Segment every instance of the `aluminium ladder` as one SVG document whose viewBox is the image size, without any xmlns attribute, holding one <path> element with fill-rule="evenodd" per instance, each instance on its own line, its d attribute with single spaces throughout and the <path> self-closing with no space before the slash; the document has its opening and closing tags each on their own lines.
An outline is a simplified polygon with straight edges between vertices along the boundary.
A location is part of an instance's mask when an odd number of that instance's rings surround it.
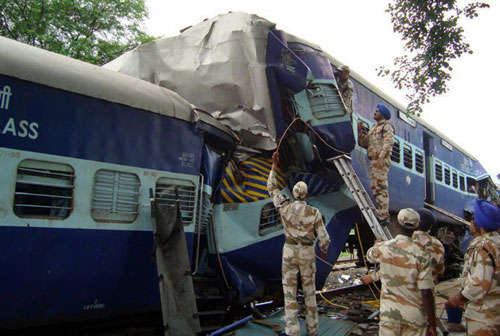
<svg viewBox="0 0 500 336">
<path fill-rule="evenodd" d="M 346 185 L 353 196 L 369 226 L 372 230 L 376 238 L 380 240 L 389 240 L 393 238 L 387 226 L 381 226 L 376 215 L 376 210 L 369 196 L 350 163 L 350 157 L 344 154 L 339 156 L 334 157 L 327 160 L 333 163 L 342 177 Z"/>
</svg>

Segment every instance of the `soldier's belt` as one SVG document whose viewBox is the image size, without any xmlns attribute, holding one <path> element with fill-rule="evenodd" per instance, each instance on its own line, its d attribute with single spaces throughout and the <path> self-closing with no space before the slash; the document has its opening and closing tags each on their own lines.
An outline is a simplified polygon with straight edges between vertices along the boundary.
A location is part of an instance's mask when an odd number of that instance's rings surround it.
<svg viewBox="0 0 500 336">
<path fill-rule="evenodd" d="M 292 245 L 298 245 L 309 246 L 313 246 L 314 244 L 314 242 L 306 242 L 296 241 L 292 239 L 286 238 L 285 241 L 285 243 Z"/>
</svg>

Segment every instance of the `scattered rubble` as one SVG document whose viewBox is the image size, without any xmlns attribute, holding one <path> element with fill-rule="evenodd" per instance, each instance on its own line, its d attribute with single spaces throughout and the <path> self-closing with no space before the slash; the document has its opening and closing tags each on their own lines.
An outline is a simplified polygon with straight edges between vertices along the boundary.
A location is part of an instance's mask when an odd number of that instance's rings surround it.
<svg viewBox="0 0 500 336">
<path fill-rule="evenodd" d="M 334 269 L 330 274 L 325 282 L 323 290 L 328 290 L 340 288 L 360 284 L 355 280 L 359 280 L 363 275 L 367 274 L 366 267 L 356 267 L 354 263 L 353 263 L 350 268 L 346 268 Z"/>
<path fill-rule="evenodd" d="M 318 306 L 320 314 L 324 315 L 334 319 L 345 319 L 353 321 L 357 323 L 356 328 L 348 335 L 378 335 L 378 307 L 368 304 L 374 302 L 377 298 L 373 296 L 379 293 L 375 291 L 373 292 L 367 287 L 363 287 L 355 291 L 339 294 L 329 300 L 319 300 Z M 366 267 L 356 267 L 356 263 L 346 264 L 345 263 L 333 269 L 324 285 L 323 290 L 325 291 L 344 288 L 361 284 L 360 278 L 367 273 Z"/>
</svg>

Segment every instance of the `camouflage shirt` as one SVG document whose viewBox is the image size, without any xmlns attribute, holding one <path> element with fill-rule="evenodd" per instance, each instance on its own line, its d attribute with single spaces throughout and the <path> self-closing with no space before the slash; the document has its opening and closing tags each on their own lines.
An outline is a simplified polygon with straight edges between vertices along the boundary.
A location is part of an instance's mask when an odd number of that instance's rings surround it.
<svg viewBox="0 0 500 336">
<path fill-rule="evenodd" d="M 414 231 L 412 238 L 413 242 L 427 251 L 431 256 L 432 268 L 432 272 L 434 284 L 437 284 L 438 279 L 438 275 L 443 275 L 445 268 L 445 258 L 444 254 L 445 252 L 443 244 L 435 237 L 431 236 L 429 233 L 422 231 Z"/>
<path fill-rule="evenodd" d="M 280 193 L 276 183 L 275 171 L 271 169 L 267 184 L 267 188 L 275 206 L 279 211 L 283 224 L 285 237 L 292 240 L 306 244 L 312 244 L 316 241 L 316 236 L 319 237 L 319 246 L 322 252 L 326 252 L 330 243 L 330 238 L 325 228 L 321 214 L 317 208 L 310 206 L 304 201 L 299 200 L 292 202 L 286 197 Z"/>
<path fill-rule="evenodd" d="M 471 242 L 465 256 L 464 266 L 462 276 L 462 294 L 468 301 L 466 310 L 464 316 L 470 319 L 481 322 L 494 325 L 500 325 L 500 235 L 496 232 L 490 232 L 477 237 Z"/>
<path fill-rule="evenodd" d="M 366 256 L 368 261 L 372 263 L 380 263 L 380 269 L 378 274 L 382 283 L 380 313 L 380 321 L 422 327 L 427 324 L 427 318 L 423 310 L 423 301 L 420 290 L 433 288 L 432 271 L 430 257 L 429 253 L 417 246 L 409 237 L 402 235 L 397 235 L 394 239 L 378 243 L 368 250 Z"/>
<path fill-rule="evenodd" d="M 339 90 L 341 94 L 345 104 L 348 113 L 352 115 L 353 109 L 353 99 L 354 87 L 352 82 L 349 78 L 344 82 L 343 82 L 339 79 L 337 82 Z"/>
<path fill-rule="evenodd" d="M 379 157 L 389 159 L 391 154 L 394 141 L 394 127 L 390 122 L 386 120 L 382 120 L 373 125 L 370 129 L 366 135 L 360 133 L 358 136 L 359 145 L 367 149 L 367 154 L 369 159 L 374 160 L 378 159 Z"/>
</svg>

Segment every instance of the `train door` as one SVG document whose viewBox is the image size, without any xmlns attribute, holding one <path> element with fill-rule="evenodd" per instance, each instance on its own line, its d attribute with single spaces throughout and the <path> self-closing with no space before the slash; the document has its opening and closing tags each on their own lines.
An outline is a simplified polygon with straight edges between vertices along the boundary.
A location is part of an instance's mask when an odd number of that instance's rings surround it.
<svg viewBox="0 0 500 336">
<path fill-rule="evenodd" d="M 423 142 L 425 161 L 426 170 L 425 171 L 425 202 L 432 204 L 434 204 L 435 200 L 434 170 L 434 162 L 433 158 L 434 150 L 434 142 L 433 144 L 434 138 L 429 134 L 423 131 Z"/>
</svg>

